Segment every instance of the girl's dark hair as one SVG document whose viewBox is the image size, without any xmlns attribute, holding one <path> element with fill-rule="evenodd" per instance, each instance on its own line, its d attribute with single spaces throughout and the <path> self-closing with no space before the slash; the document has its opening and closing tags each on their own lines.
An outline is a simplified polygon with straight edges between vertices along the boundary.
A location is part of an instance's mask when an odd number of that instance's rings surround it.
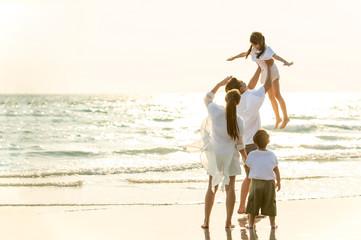
<svg viewBox="0 0 361 240">
<path fill-rule="evenodd" d="M 234 140 L 238 139 L 240 137 L 239 134 L 239 129 L 237 119 L 237 112 L 236 108 L 240 101 L 241 97 L 239 90 L 235 89 L 234 89 L 227 92 L 225 100 L 226 100 L 226 111 L 227 131 L 229 136 Z"/>
<path fill-rule="evenodd" d="M 250 42 L 254 44 L 260 44 L 261 48 L 260 47 L 260 51 L 257 55 L 257 59 L 258 58 L 264 53 L 265 49 L 265 39 L 261 32 L 253 32 L 250 37 Z M 246 54 L 246 58 L 245 56 L 246 59 L 251 52 L 252 50 L 252 44 Z"/>
</svg>

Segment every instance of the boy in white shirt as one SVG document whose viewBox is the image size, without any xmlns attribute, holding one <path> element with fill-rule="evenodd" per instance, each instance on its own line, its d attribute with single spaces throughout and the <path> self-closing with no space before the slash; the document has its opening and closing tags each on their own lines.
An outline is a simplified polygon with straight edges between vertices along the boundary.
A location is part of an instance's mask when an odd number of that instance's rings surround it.
<svg viewBox="0 0 361 240">
<path fill-rule="evenodd" d="M 264 215 L 269 216 L 271 227 L 276 228 L 275 220 L 276 212 L 276 195 L 275 188 L 279 191 L 281 187 L 280 174 L 276 155 L 272 152 L 267 150 L 266 148 L 269 142 L 269 135 L 266 130 L 261 129 L 256 132 L 253 138 L 255 144 L 257 145 L 258 149 L 249 153 L 248 157 L 245 163 L 245 168 L 250 170 L 249 177 L 252 181 L 246 211 L 246 213 L 250 214 L 248 228 L 254 228 L 255 217 L 259 214 L 259 209 L 261 209 L 261 214 Z M 275 179 L 277 180 L 277 184 L 275 183 Z"/>
</svg>

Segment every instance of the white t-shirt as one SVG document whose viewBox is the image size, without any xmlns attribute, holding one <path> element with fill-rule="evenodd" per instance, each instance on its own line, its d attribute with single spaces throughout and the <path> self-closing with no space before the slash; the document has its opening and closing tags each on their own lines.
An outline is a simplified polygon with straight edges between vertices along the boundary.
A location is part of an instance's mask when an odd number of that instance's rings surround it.
<svg viewBox="0 0 361 240">
<path fill-rule="evenodd" d="M 253 61 L 254 61 L 260 66 L 261 70 L 261 77 L 260 82 L 263 84 L 265 84 L 266 79 L 267 65 L 265 61 L 271 59 L 275 54 L 275 52 L 268 46 L 266 46 L 264 52 L 258 59 L 257 56 L 260 51 L 256 49 L 253 46 L 250 54 L 251 56 Z M 280 77 L 278 69 L 275 63 L 271 66 L 271 80 L 274 81 L 275 79 L 279 79 Z"/>
<path fill-rule="evenodd" d="M 263 61 L 271 59 L 275 53 L 270 46 L 266 45 L 265 48 L 265 50 L 262 55 L 258 58 L 257 57 L 257 56 L 260 51 L 253 47 L 252 48 L 250 55 L 251 55 L 253 61 L 257 62 L 259 61 Z"/>
<path fill-rule="evenodd" d="M 264 85 L 257 90 L 249 89 L 242 94 L 240 103 L 237 107 L 237 111 L 238 115 L 242 116 L 244 122 L 245 130 L 245 137 L 244 141 L 246 145 L 253 144 L 253 137 L 256 132 L 261 128 L 261 121 L 259 111 L 264 101 L 265 97 L 265 92 Z"/>
<path fill-rule="evenodd" d="M 276 178 L 275 172 L 273 170 L 277 165 L 278 167 L 278 161 L 276 156 L 273 152 L 269 151 L 266 151 L 256 150 L 251 152 L 250 152 L 245 163 L 250 169 L 249 177 L 250 179 L 271 180 Z"/>
</svg>

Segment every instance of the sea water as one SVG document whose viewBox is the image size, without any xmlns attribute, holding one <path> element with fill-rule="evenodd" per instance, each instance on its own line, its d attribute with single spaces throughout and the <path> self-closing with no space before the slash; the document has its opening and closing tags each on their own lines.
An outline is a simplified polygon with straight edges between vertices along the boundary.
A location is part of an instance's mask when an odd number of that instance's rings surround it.
<svg viewBox="0 0 361 240">
<path fill-rule="evenodd" d="M 203 101 L 204 93 L 129 95 L 0 95 L 0 206 L 35 205 L 152 205 L 175 204 L 198 204 L 203 202 L 208 182 L 208 176 L 200 164 L 199 153 L 189 153 L 185 151 L 185 146 L 200 138 L 200 124 L 207 114 Z M 263 127 L 269 131 L 271 138 L 269 148 L 278 156 L 283 188 L 277 194 L 277 199 L 283 200 L 361 196 L 361 95 L 356 93 L 284 93 L 291 121 L 285 130 L 272 130 L 275 119 L 268 97 L 260 110 Z M 224 92 L 216 94 L 216 102 L 224 105 Z M 237 200 L 244 174 L 236 180 Z M 223 202 L 226 195 L 220 191 L 215 199 L 219 202 Z"/>
</svg>

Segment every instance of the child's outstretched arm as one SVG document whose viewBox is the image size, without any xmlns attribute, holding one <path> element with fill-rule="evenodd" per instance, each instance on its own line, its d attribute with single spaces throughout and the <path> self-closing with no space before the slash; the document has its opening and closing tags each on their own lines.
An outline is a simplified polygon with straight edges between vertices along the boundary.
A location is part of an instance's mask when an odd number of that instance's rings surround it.
<svg viewBox="0 0 361 240">
<path fill-rule="evenodd" d="M 235 56 L 228 58 L 227 61 L 233 61 L 234 59 L 241 58 L 245 57 L 247 53 L 245 52 L 243 52 Z"/>
<path fill-rule="evenodd" d="M 293 62 L 289 63 L 289 62 L 285 60 L 281 57 L 276 54 L 274 54 L 273 57 L 275 59 L 282 62 L 284 65 L 285 66 L 289 66 L 293 65 Z"/>
<path fill-rule="evenodd" d="M 277 166 L 272 170 L 275 172 L 276 176 L 277 184 L 276 182 L 277 193 L 281 188 L 281 181 L 280 174 L 278 166 Z"/>
</svg>

